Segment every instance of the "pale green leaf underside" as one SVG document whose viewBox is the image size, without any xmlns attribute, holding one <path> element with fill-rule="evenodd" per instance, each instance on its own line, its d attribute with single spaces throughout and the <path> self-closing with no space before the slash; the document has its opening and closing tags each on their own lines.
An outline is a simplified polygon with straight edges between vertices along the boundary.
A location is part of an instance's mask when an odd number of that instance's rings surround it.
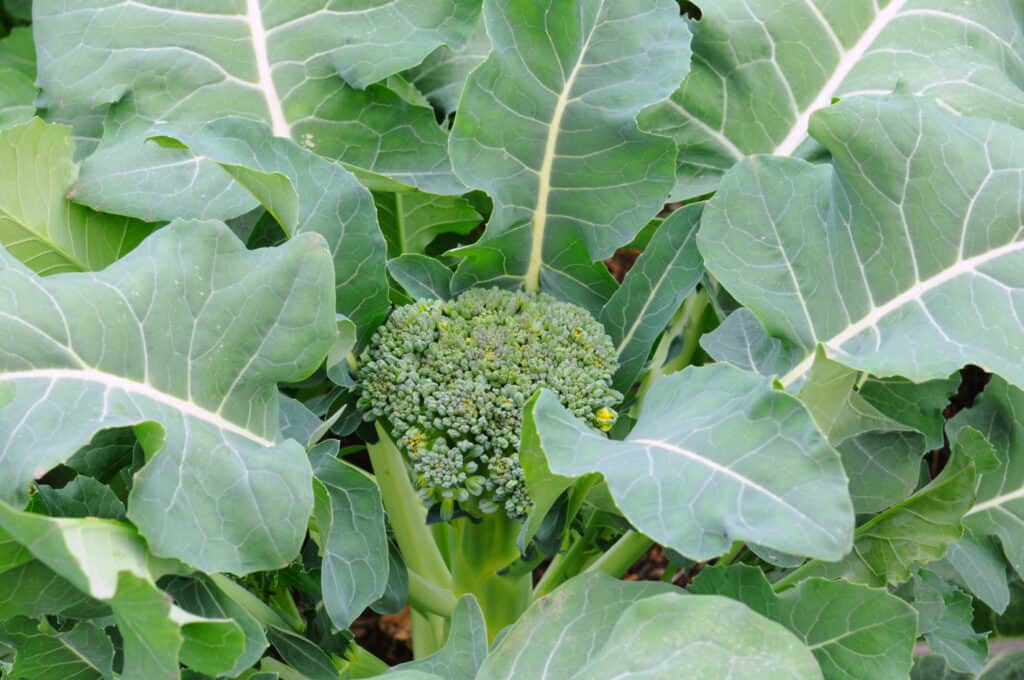
<svg viewBox="0 0 1024 680">
<path fill-rule="evenodd" d="M 523 281 L 528 290 L 554 286 L 567 265 L 552 266 L 567 240 L 580 240 L 587 250 L 576 257 L 579 267 L 608 256 L 641 229 L 658 211 L 674 181 L 675 150 L 669 140 L 641 132 L 634 121 L 640 109 L 663 99 L 676 87 L 689 68 L 689 30 L 672 0 L 635 0 L 629 3 L 606 0 L 568 0 L 545 6 L 528 0 L 484 3 L 484 19 L 493 47 L 490 57 L 468 76 L 449 144 L 456 173 L 467 185 L 487 191 L 494 201 L 494 212 L 484 240 L 511 233 L 511 241 L 502 247 L 510 254 L 504 268 L 490 263 L 465 273 L 479 279 L 502 277 Z M 508 232 L 512 227 L 525 222 L 530 228 Z"/>
<path fill-rule="evenodd" d="M 616 504 L 639 531 L 692 559 L 704 559 L 724 553 L 734 540 L 751 541 L 786 553 L 837 559 L 846 554 L 851 544 L 854 518 L 845 476 L 836 452 L 829 447 L 806 410 L 795 398 L 771 388 L 769 381 L 726 365 L 692 368 L 660 379 L 647 394 L 637 424 L 624 441 L 610 440 L 572 417 L 548 392 L 542 392 L 531 414 L 549 472 L 569 479 L 598 471 L 604 476 Z M 524 462 L 528 486 L 543 480 L 529 460 Z"/>
<path fill-rule="evenodd" d="M 78 173 L 72 160 L 73 146 L 70 128 L 59 125 L 49 125 L 38 119 L 33 120 L 0 130 L 0 243 L 13 255 L 41 275 L 100 269 L 115 261 L 137 245 L 154 227 L 129 218 L 100 214 L 65 199 L 66 190 Z"/>
<path fill-rule="evenodd" d="M 670 135 L 680 143 L 678 196 L 692 196 L 713 189 L 722 174 L 749 153 L 789 155 L 807 150 L 808 121 L 812 113 L 839 99 L 889 92 L 900 84 L 916 95 L 932 99 L 946 108 L 966 115 L 988 118 L 1024 127 L 1024 19 L 1012 0 L 990 0 L 981 4 L 957 0 L 765 0 L 753 3 L 746 0 L 718 0 L 701 5 L 703 17 L 695 29 L 693 71 L 669 101 L 653 109 L 642 121 L 647 129 Z"/>
<path fill-rule="evenodd" d="M 122 677 L 177 677 L 179 663 L 184 662 L 197 670 L 215 675 L 228 671 L 244 648 L 244 635 L 237 623 L 227 619 L 208 619 L 193 615 L 177 607 L 154 584 L 160 573 L 153 569 L 145 542 L 126 524 L 93 518 L 81 519 L 52 518 L 18 511 L 0 501 L 0 525 L 30 550 L 35 557 L 83 592 L 110 605 L 124 642 L 125 664 Z"/>
<path fill-rule="evenodd" d="M 410 104 L 380 84 L 358 90 L 345 84 L 338 71 L 365 85 L 417 63 L 438 45 L 469 33 L 479 9 L 465 0 L 405 0 L 369 7 L 357 2 L 332 3 L 331 8 L 316 0 L 279 3 L 265 0 L 197 5 L 187 1 L 126 3 L 113 0 L 80 1 L 72 12 L 57 0 L 35 2 L 33 27 L 40 54 L 39 71 L 42 103 L 56 120 L 73 123 L 87 153 L 102 136 L 98 151 L 86 160 L 76 191 L 80 201 L 120 213 L 163 220 L 175 217 L 234 217 L 252 207 L 252 201 L 218 169 L 183 152 L 143 143 L 152 124 L 198 125 L 215 118 L 238 114 L 270 124 L 276 136 L 290 137 L 321 154 L 432 192 L 457 194 L 464 189 L 451 173 L 444 131 L 436 124 L 431 109 Z"/>
<path fill-rule="evenodd" d="M 805 358 L 781 378 L 784 385 L 800 382 L 810 369 L 816 344 L 822 344 L 829 358 L 875 375 L 901 375 L 917 382 L 949 375 L 966 363 L 976 363 L 1024 385 L 1020 349 L 1024 344 L 1024 154 L 1024 131 L 1000 124 L 955 116 L 919 98 L 893 96 L 857 98 L 825 109 L 811 119 L 812 132 L 833 154 L 831 165 L 813 165 L 801 160 L 759 157 L 741 163 L 726 176 L 705 214 L 698 240 L 707 267 L 726 288 L 761 320 L 767 332 L 800 347 Z"/>
<path fill-rule="evenodd" d="M 101 429 L 156 422 L 162 430 L 146 427 L 149 462 L 136 476 L 127 512 L 156 554 L 175 557 L 208 571 L 243 572 L 281 567 L 297 554 L 312 504 L 311 473 L 302 444 L 278 440 L 277 382 L 301 380 L 323 360 L 336 333 L 330 256 L 318 235 L 299 236 L 278 248 L 248 252 L 224 224 L 212 222 L 178 222 L 156 232 L 131 254 L 98 274 L 61 274 L 41 280 L 4 252 L 0 255 L 0 335 L 7 340 L 0 356 L 0 463 L 0 499 L 23 504 L 28 483 L 71 455 Z"/>
</svg>

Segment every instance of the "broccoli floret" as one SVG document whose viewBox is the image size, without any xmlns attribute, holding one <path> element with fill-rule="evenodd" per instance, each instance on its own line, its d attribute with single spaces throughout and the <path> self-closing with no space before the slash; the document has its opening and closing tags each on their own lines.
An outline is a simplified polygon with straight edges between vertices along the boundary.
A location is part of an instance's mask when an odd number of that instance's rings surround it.
<svg viewBox="0 0 1024 680">
<path fill-rule="evenodd" d="M 449 301 L 421 301 L 398 308 L 376 332 L 361 357 L 357 374 L 361 392 L 358 404 L 368 418 L 383 419 L 399 448 L 409 457 L 423 500 L 440 504 L 442 517 L 450 517 L 456 507 L 476 517 L 500 511 L 517 520 L 526 516 L 530 503 L 518 454 L 523 406 L 540 386 L 552 390 L 567 409 L 607 432 L 618 417 L 613 407 L 623 398 L 610 384 L 617 365 L 613 343 L 602 327 L 585 309 L 544 295 L 493 289 L 472 289 Z"/>
</svg>

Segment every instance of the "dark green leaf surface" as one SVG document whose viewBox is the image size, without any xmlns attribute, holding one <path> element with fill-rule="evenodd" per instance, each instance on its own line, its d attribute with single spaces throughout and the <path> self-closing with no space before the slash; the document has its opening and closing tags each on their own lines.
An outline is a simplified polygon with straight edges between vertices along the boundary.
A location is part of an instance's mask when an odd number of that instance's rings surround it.
<svg viewBox="0 0 1024 680">
<path fill-rule="evenodd" d="M 702 260 L 696 245 L 696 235 L 702 208 L 698 205 L 680 209 L 663 222 L 642 254 L 634 264 L 619 287 L 602 310 L 599 318 L 615 344 L 620 367 L 615 376 L 615 386 L 621 390 L 626 391 L 641 372 L 655 342 L 685 298 L 696 286 L 703 274 Z"/>
</svg>

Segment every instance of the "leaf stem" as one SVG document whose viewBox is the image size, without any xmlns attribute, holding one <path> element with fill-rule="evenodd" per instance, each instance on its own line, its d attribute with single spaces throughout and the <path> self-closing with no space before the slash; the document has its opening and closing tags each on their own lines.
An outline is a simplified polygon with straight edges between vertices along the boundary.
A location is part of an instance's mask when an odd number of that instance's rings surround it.
<svg viewBox="0 0 1024 680">
<path fill-rule="evenodd" d="M 777 593 L 787 589 L 791 587 L 801 580 L 805 576 L 807 572 L 811 571 L 818 566 L 819 560 L 811 559 L 792 571 L 784 577 L 775 582 L 772 586 L 773 591 Z"/>
<path fill-rule="evenodd" d="M 383 503 L 397 543 L 408 566 L 426 580 L 442 588 L 451 589 L 452 578 L 429 527 L 426 522 L 426 508 L 413 487 L 408 475 L 405 462 L 396 446 L 381 426 L 377 423 L 378 442 L 366 445 L 382 496 Z"/>
<path fill-rule="evenodd" d="M 743 541 L 735 541 L 732 545 L 729 551 L 720 557 L 715 564 L 718 566 L 729 566 L 742 554 L 746 546 Z"/>
<path fill-rule="evenodd" d="M 651 367 L 638 388 L 636 409 L 639 410 L 648 391 L 658 379 L 664 375 L 680 370 L 689 364 L 696 353 L 701 329 L 700 321 L 711 300 L 705 288 L 701 288 L 690 295 L 671 320 L 668 329 L 663 334 L 654 352 L 650 363 Z M 668 362 L 668 354 L 674 341 L 679 337 L 683 337 L 684 346 L 678 356 Z"/>
<path fill-rule="evenodd" d="M 408 597 L 410 605 L 418 610 L 447 618 L 451 616 L 457 600 L 450 590 L 442 588 L 424 578 L 417 572 L 408 567 L 409 585 Z"/>
<path fill-rule="evenodd" d="M 631 566 L 647 552 L 655 542 L 637 531 L 629 530 L 618 539 L 612 547 L 586 568 L 585 572 L 602 571 L 616 578 L 621 578 Z"/>
<path fill-rule="evenodd" d="M 532 599 L 535 600 L 546 595 L 552 591 L 566 579 L 578 573 L 583 564 L 586 549 L 590 547 L 598 529 L 598 513 L 595 512 L 587 521 L 581 535 L 574 541 L 569 549 L 556 555 L 533 591 Z"/>
</svg>

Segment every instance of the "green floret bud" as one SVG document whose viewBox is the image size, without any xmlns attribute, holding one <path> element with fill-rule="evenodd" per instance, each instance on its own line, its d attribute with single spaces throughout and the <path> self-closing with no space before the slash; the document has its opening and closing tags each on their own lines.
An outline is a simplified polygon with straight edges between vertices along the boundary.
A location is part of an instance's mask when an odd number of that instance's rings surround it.
<svg viewBox="0 0 1024 680">
<path fill-rule="evenodd" d="M 530 502 L 518 456 L 523 407 L 539 387 L 549 388 L 570 412 L 606 432 L 614 425 L 622 395 L 612 388 L 612 377 L 618 366 L 613 343 L 602 327 L 585 309 L 544 295 L 493 289 L 470 289 L 451 301 L 421 301 L 398 308 L 377 331 L 361 356 L 357 375 L 361 391 L 358 404 L 369 419 L 383 419 L 395 441 L 410 461 L 420 493 L 427 502 L 441 504 L 442 516 L 450 517 L 456 506 L 475 517 L 501 511 L 518 520 L 529 512 Z"/>
</svg>

